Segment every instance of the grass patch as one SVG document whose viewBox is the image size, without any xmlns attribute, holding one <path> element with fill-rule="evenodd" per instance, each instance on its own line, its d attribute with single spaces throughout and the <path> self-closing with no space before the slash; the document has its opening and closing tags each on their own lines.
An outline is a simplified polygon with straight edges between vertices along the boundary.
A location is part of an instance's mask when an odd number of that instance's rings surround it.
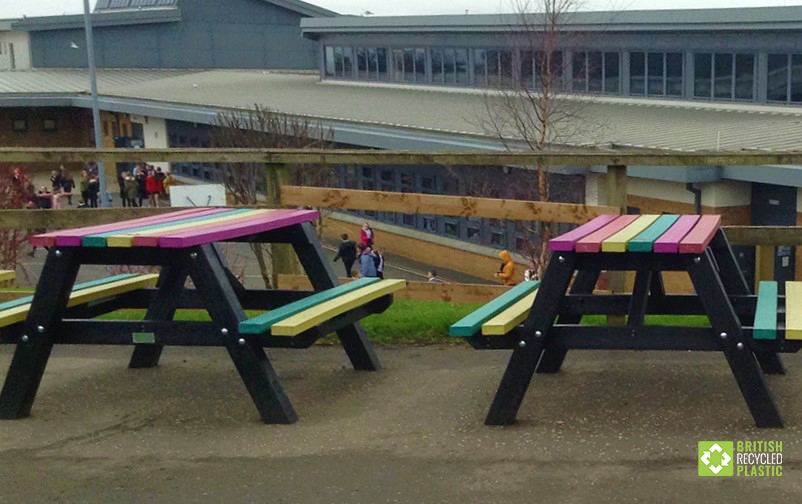
<svg viewBox="0 0 802 504">
<path fill-rule="evenodd" d="M 477 303 L 454 303 L 405 300 L 397 300 L 384 313 L 370 316 L 361 321 L 372 342 L 382 344 L 414 343 L 419 344 L 427 344 L 440 342 L 459 343 L 461 339 L 448 336 L 448 327 L 482 305 Z M 703 327 L 710 326 L 706 316 L 680 316 L 648 315 L 645 320 L 646 325 L 665 325 Z M 145 310 L 120 310 L 97 318 L 101 319 L 140 320 L 144 318 Z M 175 317 L 176 321 L 210 321 L 208 314 L 205 310 L 178 310 Z M 606 317 L 601 315 L 583 316 L 582 325 L 606 325 Z M 245 311 L 248 318 L 260 315 L 261 311 Z M 333 343 L 337 340 L 331 336 L 321 341 L 325 343 Z"/>
</svg>

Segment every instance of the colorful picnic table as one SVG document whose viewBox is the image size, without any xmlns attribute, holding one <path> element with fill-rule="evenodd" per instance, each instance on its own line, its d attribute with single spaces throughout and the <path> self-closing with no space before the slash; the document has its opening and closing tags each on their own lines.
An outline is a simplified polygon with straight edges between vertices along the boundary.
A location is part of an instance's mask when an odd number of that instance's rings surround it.
<svg viewBox="0 0 802 504">
<path fill-rule="evenodd" d="M 392 301 L 391 292 L 403 287 L 404 281 L 363 282 L 339 289 L 337 279 L 323 255 L 312 222 L 320 216 L 315 210 L 195 208 L 129 221 L 40 234 L 31 238 L 32 245 L 50 248 L 34 297 L 0 306 L 0 341 L 17 345 L 0 397 L 0 419 L 28 417 L 52 348 L 54 344 L 96 344 L 133 345 L 134 349 L 129 366 L 136 369 L 157 366 L 164 345 L 225 346 L 264 423 L 292 423 L 298 418 L 266 354 L 265 347 L 307 348 L 326 334 L 336 333 L 356 370 L 377 370 L 381 366 L 358 320 L 368 314 L 382 312 Z M 216 242 L 285 243 L 292 246 L 316 291 L 251 290 L 244 287 L 230 270 L 218 248 Z M 159 266 L 158 283 L 154 275 L 124 275 L 73 286 L 80 266 L 89 265 Z M 92 317 L 121 308 L 147 308 L 144 321 L 99 320 Z M 176 309 L 207 309 L 212 322 L 173 322 Z M 244 310 L 270 310 L 271 321 L 246 318 Z M 195 288 L 186 287 L 188 277 Z"/>
<path fill-rule="evenodd" d="M 757 296 L 751 293 L 720 224 L 719 215 L 604 215 L 549 241 L 551 257 L 543 278 L 527 311 L 516 312 L 523 323 L 494 332 L 488 321 L 479 333 L 482 321 L 462 321 L 451 328 L 454 336 L 465 336 L 476 349 L 514 349 L 487 417 L 486 424 L 499 425 L 513 423 L 534 373 L 558 373 L 569 349 L 610 349 L 719 351 L 724 354 L 757 427 L 782 427 L 783 423 L 763 374 L 783 374 L 785 370 L 777 352 L 798 352 L 802 346 L 802 282 L 786 282 L 784 295 L 779 294 L 777 282 L 762 282 Z M 631 294 L 613 294 L 593 293 L 600 273 L 604 271 L 635 271 L 634 286 Z M 711 327 L 690 327 L 644 325 L 646 314 L 684 315 L 707 315 Z M 665 291 L 661 274 L 667 271 L 688 272 L 695 290 L 693 295 L 669 295 Z M 580 324 L 582 315 L 627 315 L 625 325 L 590 326 Z M 510 296 L 506 301 L 500 299 L 495 302 L 510 306 L 515 300 Z"/>
</svg>

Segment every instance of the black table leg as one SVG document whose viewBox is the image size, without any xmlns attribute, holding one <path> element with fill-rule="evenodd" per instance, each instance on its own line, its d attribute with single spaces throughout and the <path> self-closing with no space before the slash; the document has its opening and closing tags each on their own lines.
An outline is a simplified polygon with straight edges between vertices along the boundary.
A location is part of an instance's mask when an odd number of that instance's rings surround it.
<svg viewBox="0 0 802 504">
<path fill-rule="evenodd" d="M 292 241 L 294 249 L 315 290 L 323 290 L 338 286 L 337 278 L 329 264 L 324 260 L 318 238 L 310 223 L 304 223 L 295 226 L 296 236 Z M 337 335 L 353 366 L 357 370 L 364 370 L 373 371 L 381 369 L 381 365 L 366 334 L 359 323 L 354 323 L 337 331 Z"/>
<path fill-rule="evenodd" d="M 162 268 L 158 282 L 158 290 L 145 315 L 145 320 L 173 320 L 180 294 L 183 289 L 189 272 L 183 267 L 168 266 Z M 164 346 L 157 344 L 136 344 L 129 364 L 129 368 L 149 368 L 157 366 Z"/>
<path fill-rule="evenodd" d="M 713 253 L 720 271 L 722 282 L 728 294 L 733 295 L 748 295 L 752 292 L 744 277 L 726 237 L 723 231 L 719 229 L 710 244 L 710 249 Z M 785 369 L 779 354 L 771 351 L 755 351 L 754 353 L 764 373 L 769 374 L 785 374 Z"/>
<path fill-rule="evenodd" d="M 554 321 L 561 299 L 565 294 L 574 271 L 575 253 L 555 253 L 550 261 L 534 303 L 524 327 L 525 338 L 518 343 L 518 347 L 513 352 L 485 421 L 486 425 L 505 425 L 513 423 L 515 419 L 541 355 L 548 332 Z"/>
<path fill-rule="evenodd" d="M 708 250 L 704 254 L 688 258 L 688 271 L 697 293 L 706 311 L 719 342 L 743 396 L 758 427 L 782 427 L 783 423 L 756 359 L 749 347 L 742 332 L 740 322 L 729 300 L 720 276 L 716 272 L 712 252 Z"/>
<path fill-rule="evenodd" d="M 556 348 L 552 347 L 544 350 L 536 369 L 537 373 L 551 374 L 559 372 L 567 354 L 568 349 Z M 592 294 L 600 275 L 600 270 L 581 270 L 577 274 L 571 287 L 570 294 Z M 561 315 L 558 319 L 558 324 L 576 324 L 580 323 L 582 315 Z"/>
<path fill-rule="evenodd" d="M 634 285 L 632 294 L 631 294 L 627 320 L 627 326 L 634 327 L 642 326 L 644 322 L 649 296 L 650 287 L 652 283 L 651 279 L 652 273 L 650 270 L 637 270 Z"/>
<path fill-rule="evenodd" d="M 190 263 L 190 275 L 196 287 L 204 300 L 213 322 L 217 329 L 226 336 L 226 348 L 257 409 L 265 423 L 294 423 L 297 419 L 297 415 L 284 391 L 268 358 L 258 341 L 250 335 L 240 335 L 238 331 L 239 322 L 246 318 L 240 303 L 223 266 L 212 245 L 208 244 L 188 249 L 185 260 Z"/>
<path fill-rule="evenodd" d="M 78 251 L 75 247 L 53 248 L 48 253 L 24 328 L 23 336 L 17 346 L 0 396 L 0 419 L 13 419 L 25 417 L 29 415 L 53 346 L 54 332 L 64 313 L 80 265 L 77 255 Z"/>
</svg>

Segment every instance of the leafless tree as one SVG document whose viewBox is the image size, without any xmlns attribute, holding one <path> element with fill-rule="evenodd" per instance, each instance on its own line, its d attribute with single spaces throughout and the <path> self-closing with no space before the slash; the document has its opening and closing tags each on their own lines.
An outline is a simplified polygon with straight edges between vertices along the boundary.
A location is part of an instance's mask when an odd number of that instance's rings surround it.
<svg viewBox="0 0 802 504">
<path fill-rule="evenodd" d="M 508 150 L 529 150 L 536 152 L 557 148 L 562 145 L 576 145 L 577 139 L 584 136 L 591 130 L 600 128 L 601 124 L 594 124 L 585 113 L 591 98 L 572 90 L 568 80 L 572 77 L 566 56 L 566 48 L 583 46 L 582 35 L 568 30 L 573 17 L 581 6 L 578 0 L 510 0 L 513 13 L 502 17 L 510 27 L 508 36 L 515 51 L 519 56 L 509 67 L 499 66 L 503 74 L 497 86 L 488 85 L 481 107 L 476 114 L 480 127 L 495 138 Z M 564 199 L 566 195 L 554 194 L 554 189 L 561 185 L 549 183 L 551 169 L 536 157 L 534 167 L 528 167 L 531 189 L 527 197 L 544 202 Z M 547 258 L 546 244 L 552 235 L 552 225 L 544 223 L 535 229 L 528 224 L 520 223 L 526 229 L 525 236 L 538 235 L 538 240 L 527 239 L 523 252 L 542 274 Z"/>
<path fill-rule="evenodd" d="M 212 135 L 215 146 L 237 148 L 325 148 L 332 145 L 332 132 L 320 123 L 273 111 L 255 104 L 251 110 L 223 112 L 219 115 Z M 282 172 L 259 163 L 218 164 L 217 170 L 219 181 L 224 184 L 235 205 L 252 205 L 264 201 L 275 203 L 280 201 L 278 190 L 281 184 L 289 182 L 296 185 L 319 186 L 329 185 L 334 174 L 334 168 L 330 166 L 312 165 L 299 165 L 286 172 L 288 180 L 281 180 Z M 265 247 L 258 244 L 251 244 L 266 286 L 270 288 L 275 282 L 275 271 L 289 266 L 283 263 L 293 262 L 292 255 L 278 252 L 279 248 Z"/>
</svg>

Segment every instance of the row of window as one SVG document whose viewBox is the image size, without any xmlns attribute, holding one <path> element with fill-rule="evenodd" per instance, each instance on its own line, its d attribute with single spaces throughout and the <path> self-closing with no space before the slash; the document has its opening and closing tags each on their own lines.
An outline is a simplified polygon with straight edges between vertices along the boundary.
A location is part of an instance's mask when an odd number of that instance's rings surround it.
<svg viewBox="0 0 802 504">
<path fill-rule="evenodd" d="M 29 122 L 27 118 L 21 117 L 11 119 L 11 130 L 16 133 L 20 134 L 29 133 Z M 57 120 L 54 118 L 41 118 L 41 131 L 48 133 L 53 133 L 57 132 Z"/>
<path fill-rule="evenodd" d="M 692 93 L 693 97 L 701 99 L 755 101 L 756 95 L 757 57 L 750 53 L 693 53 L 691 92 L 685 92 L 686 73 L 684 52 L 630 52 L 627 69 L 620 52 L 574 51 L 569 55 L 559 50 L 548 53 L 533 50 L 441 48 L 395 48 L 326 46 L 325 51 L 324 71 L 326 77 L 372 81 L 502 88 L 527 87 L 541 90 L 545 86 L 589 93 L 624 94 L 623 78 L 628 79 L 628 92 L 632 95 L 679 97 Z M 773 102 L 802 102 L 802 54 L 768 54 L 767 100 Z"/>
</svg>

